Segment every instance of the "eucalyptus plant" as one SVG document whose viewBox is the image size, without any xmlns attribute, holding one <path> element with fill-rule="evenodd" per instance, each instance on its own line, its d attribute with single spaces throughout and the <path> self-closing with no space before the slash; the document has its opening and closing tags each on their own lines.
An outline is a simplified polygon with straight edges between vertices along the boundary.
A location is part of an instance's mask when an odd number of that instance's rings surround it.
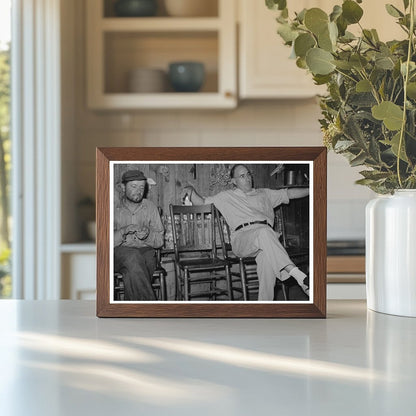
<svg viewBox="0 0 416 416">
<path fill-rule="evenodd" d="M 382 194 L 390 193 L 399 188 L 416 189 L 416 84 L 414 4 L 415 0 L 403 0 L 402 10 L 390 4 L 383 6 L 404 32 L 404 39 L 382 42 L 375 29 L 362 28 L 360 21 L 364 13 L 361 6 L 362 0 L 344 0 L 341 4 L 335 5 L 329 14 L 319 8 L 303 9 L 290 18 L 286 0 L 265 0 L 268 8 L 280 11 L 277 19 L 278 33 L 287 45 L 291 47 L 297 66 L 310 72 L 316 84 L 327 86 L 327 94 L 319 98 L 323 117 L 320 121 L 325 145 L 336 152 L 347 157 L 351 166 L 366 166 L 365 170 L 361 171 L 362 178 L 356 182 Z M 348 29 L 355 24 L 360 35 L 355 35 Z"/>
</svg>

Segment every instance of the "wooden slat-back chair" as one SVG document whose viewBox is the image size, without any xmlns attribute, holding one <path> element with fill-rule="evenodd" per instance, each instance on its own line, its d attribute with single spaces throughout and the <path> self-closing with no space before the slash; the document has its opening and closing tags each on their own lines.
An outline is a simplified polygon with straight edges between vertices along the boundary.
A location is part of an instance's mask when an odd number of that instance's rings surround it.
<svg viewBox="0 0 416 416">
<path fill-rule="evenodd" d="M 217 244 L 221 244 L 222 238 L 217 243 L 217 232 L 222 233 L 221 229 L 216 226 L 216 213 L 213 205 L 187 206 L 170 204 L 170 209 L 175 257 L 175 270 L 177 282 L 177 298 L 187 301 L 197 298 L 206 298 L 210 300 L 225 300 L 233 300 L 229 262 L 219 257 L 217 251 Z M 217 281 L 225 281 L 225 288 L 217 287 Z M 198 284 L 200 290 L 194 291 L 192 288 Z M 201 289 L 207 285 L 209 289 Z"/>
</svg>

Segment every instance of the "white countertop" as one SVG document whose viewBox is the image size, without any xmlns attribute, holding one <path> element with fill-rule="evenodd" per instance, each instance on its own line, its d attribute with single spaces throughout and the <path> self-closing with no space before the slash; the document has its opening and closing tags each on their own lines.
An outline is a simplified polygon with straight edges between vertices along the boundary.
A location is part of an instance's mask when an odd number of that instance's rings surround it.
<svg viewBox="0 0 416 416">
<path fill-rule="evenodd" d="M 363 301 L 329 301 L 327 320 L 229 319 L 99 319 L 95 317 L 95 301 L 4 301 L 0 302 L 0 415 L 8 416 L 91 415 L 272 415 L 416 415 L 416 319 L 391 316 L 367 311 Z"/>
</svg>

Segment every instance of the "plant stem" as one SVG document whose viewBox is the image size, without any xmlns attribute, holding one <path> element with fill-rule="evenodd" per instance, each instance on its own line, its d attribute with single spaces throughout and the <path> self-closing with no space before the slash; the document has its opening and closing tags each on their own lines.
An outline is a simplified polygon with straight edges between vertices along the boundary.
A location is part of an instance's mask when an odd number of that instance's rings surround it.
<svg viewBox="0 0 416 416">
<path fill-rule="evenodd" d="M 380 99 L 378 95 L 377 91 L 374 85 L 370 80 L 365 71 L 363 67 L 361 72 L 360 70 L 360 73 L 361 77 L 369 82 L 371 89 L 372 94 L 378 105 L 379 103 L 380 105 Z"/>
<path fill-rule="evenodd" d="M 357 83 L 357 80 L 349 75 L 343 72 L 337 68 L 335 68 L 335 71 L 344 76 L 347 78 L 348 78 L 355 83 Z"/>
<path fill-rule="evenodd" d="M 409 7 L 410 5 L 410 25 L 409 34 L 408 51 L 406 63 L 406 70 L 404 78 L 404 92 L 403 113 L 398 150 L 397 159 L 397 172 L 399 185 L 403 189 L 403 185 L 400 172 L 400 159 L 404 138 L 406 123 L 407 97 L 407 85 L 409 77 L 409 72 L 410 64 L 412 53 L 413 46 L 414 28 L 414 0 L 410 0 Z"/>
</svg>

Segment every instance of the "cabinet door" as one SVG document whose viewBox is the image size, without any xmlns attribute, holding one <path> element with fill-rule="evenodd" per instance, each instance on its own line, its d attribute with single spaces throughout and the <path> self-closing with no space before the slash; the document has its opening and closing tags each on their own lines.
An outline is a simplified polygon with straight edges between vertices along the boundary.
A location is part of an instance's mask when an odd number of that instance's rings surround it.
<svg viewBox="0 0 416 416">
<path fill-rule="evenodd" d="M 295 61 L 289 58 L 292 50 L 284 44 L 277 32 L 277 25 L 275 18 L 278 13 L 267 8 L 264 1 L 239 0 L 240 37 L 239 42 L 239 89 L 241 98 L 303 98 L 325 93 L 325 87 L 319 87 L 314 85 L 310 74 L 296 66 Z M 361 23 L 365 28 L 376 28 L 381 40 L 385 41 L 397 38 L 403 38 L 403 33 L 392 17 L 386 12 L 384 3 L 377 0 L 366 0 L 360 6 L 365 10 Z M 298 0 L 289 3 L 289 12 L 299 11 L 305 8 L 319 7 L 329 13 L 335 4 L 342 4 L 342 0 Z M 399 9 L 403 9 L 403 0 L 393 0 L 388 2 L 396 5 Z M 352 25 L 347 29 L 357 34 L 360 30 L 359 25 Z"/>
<path fill-rule="evenodd" d="M 63 299 L 82 300 L 91 300 L 95 299 L 96 285 L 96 257 L 95 253 L 64 253 L 61 258 L 62 274 L 62 291 L 61 295 Z"/>
<path fill-rule="evenodd" d="M 269 10 L 266 6 L 264 1 L 239 0 L 240 31 L 239 52 L 239 89 L 241 98 L 299 98 L 310 97 L 323 92 L 322 88 L 315 86 L 310 75 L 304 70 L 297 67 L 295 61 L 289 58 L 292 50 L 284 44 L 277 32 L 277 24 L 275 18 L 278 12 Z M 324 5 L 330 0 L 298 0 L 295 5 L 296 11 L 312 7 L 320 7 L 327 11 L 332 8 Z"/>
</svg>

